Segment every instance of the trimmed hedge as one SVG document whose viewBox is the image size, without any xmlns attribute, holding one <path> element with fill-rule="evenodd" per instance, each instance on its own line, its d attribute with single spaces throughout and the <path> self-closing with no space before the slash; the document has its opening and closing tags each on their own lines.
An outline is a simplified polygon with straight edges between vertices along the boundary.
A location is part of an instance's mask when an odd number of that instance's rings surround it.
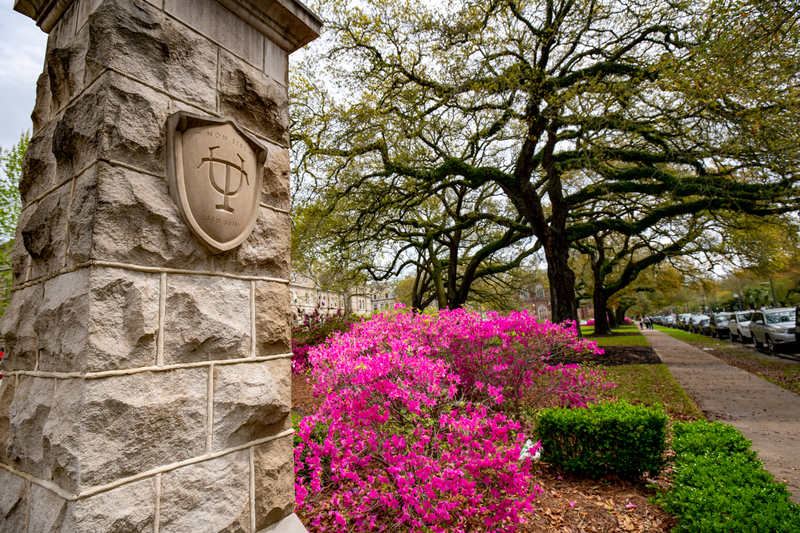
<svg viewBox="0 0 800 533">
<path fill-rule="evenodd" d="M 657 475 L 665 463 L 664 454 L 666 447 L 667 424 L 668 418 L 661 408 L 651 408 L 620 401 L 596 404 L 583 409 L 553 408 L 540 411 L 538 418 L 537 435 L 543 444 L 542 459 L 570 473 L 595 478 L 614 473 L 625 480 L 639 478 L 646 473 Z"/>
<path fill-rule="evenodd" d="M 674 532 L 721 533 L 776 533 L 800 531 L 800 508 L 790 501 L 785 484 L 774 482 L 773 476 L 766 472 L 756 454 L 749 450 L 751 442 L 734 428 L 720 423 L 695 422 L 674 424 L 672 446 L 676 454 L 674 483 L 669 491 L 659 494 L 657 500 L 666 510 L 680 519 Z"/>
<path fill-rule="evenodd" d="M 716 451 L 722 453 L 740 453 L 756 455 L 754 452 L 750 452 L 751 442 L 740 432 L 732 426 L 717 422 L 698 421 L 691 423 L 677 423 L 673 425 L 672 430 L 673 435 L 671 443 L 671 447 L 676 454 L 682 454 L 687 453 L 695 455 L 702 455 L 709 451 Z"/>
</svg>

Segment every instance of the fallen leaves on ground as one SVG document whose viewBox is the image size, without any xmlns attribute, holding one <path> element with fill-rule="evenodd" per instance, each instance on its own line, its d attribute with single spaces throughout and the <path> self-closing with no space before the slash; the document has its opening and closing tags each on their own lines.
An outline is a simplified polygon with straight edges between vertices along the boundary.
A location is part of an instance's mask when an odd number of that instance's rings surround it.
<svg viewBox="0 0 800 533">
<path fill-rule="evenodd" d="M 763 378 L 770 380 L 791 391 L 800 394 L 800 369 L 796 363 L 789 361 L 784 362 L 759 359 L 757 355 L 742 356 L 731 350 L 725 350 L 725 348 L 708 350 L 707 352 L 731 365 Z M 691 343 L 697 348 L 703 345 Z M 736 347 L 740 350 L 744 349 Z"/>
<path fill-rule="evenodd" d="M 669 532 L 675 524 L 675 519 L 647 500 L 655 495 L 655 489 L 649 488 L 643 483 L 633 483 L 609 478 L 597 481 L 559 475 L 554 469 L 546 465 L 539 465 L 536 474 L 537 481 L 545 491 L 536 501 L 534 513 L 528 516 L 528 523 L 520 528 L 520 533 L 563 532 L 623 533 L 628 532 Z M 666 482 L 658 480 L 659 485 Z"/>
</svg>

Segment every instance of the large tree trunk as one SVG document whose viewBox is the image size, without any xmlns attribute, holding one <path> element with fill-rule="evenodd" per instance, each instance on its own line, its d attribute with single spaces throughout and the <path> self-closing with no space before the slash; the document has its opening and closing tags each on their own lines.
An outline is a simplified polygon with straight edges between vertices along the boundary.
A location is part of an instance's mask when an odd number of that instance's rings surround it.
<svg viewBox="0 0 800 533">
<path fill-rule="evenodd" d="M 613 309 L 607 309 L 608 322 L 609 324 L 610 329 L 618 328 L 619 324 L 616 319 L 616 316 Z"/>
<path fill-rule="evenodd" d="M 576 278 L 568 263 L 570 246 L 566 239 L 551 238 L 548 242 L 543 245 L 547 264 L 547 271 L 550 288 L 552 315 L 552 322 L 559 323 L 568 320 L 578 321 L 578 309 L 575 297 L 575 288 Z"/>
<path fill-rule="evenodd" d="M 594 335 L 605 335 L 610 333 L 610 329 L 608 319 L 607 299 L 602 289 L 602 285 L 598 290 L 597 280 L 595 280 L 595 288 L 593 296 L 593 301 L 595 318 L 594 331 Z"/>
<path fill-rule="evenodd" d="M 625 314 L 628 308 L 621 305 L 620 304 L 615 311 L 615 316 L 617 324 L 624 324 L 625 320 Z"/>
</svg>

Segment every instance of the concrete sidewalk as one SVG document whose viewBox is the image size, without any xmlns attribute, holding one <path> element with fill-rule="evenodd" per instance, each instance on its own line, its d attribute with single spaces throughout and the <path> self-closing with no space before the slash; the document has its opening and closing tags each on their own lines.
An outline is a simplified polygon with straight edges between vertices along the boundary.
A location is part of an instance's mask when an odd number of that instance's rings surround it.
<svg viewBox="0 0 800 533">
<path fill-rule="evenodd" d="M 728 364 L 723 361 L 666 334 L 655 330 L 643 330 L 644 335 L 678 382 L 694 400 L 710 421 L 717 420 L 734 426 L 753 442 L 753 449 L 757 450 L 767 469 L 779 481 L 785 481 L 794 502 L 800 503 L 800 397 L 765 380 Z"/>
</svg>

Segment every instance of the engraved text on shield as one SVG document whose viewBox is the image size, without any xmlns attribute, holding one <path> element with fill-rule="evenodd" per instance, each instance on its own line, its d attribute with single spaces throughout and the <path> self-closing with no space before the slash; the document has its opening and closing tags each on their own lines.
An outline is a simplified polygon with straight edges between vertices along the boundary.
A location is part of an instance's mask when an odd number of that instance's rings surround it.
<svg viewBox="0 0 800 533">
<path fill-rule="evenodd" d="M 255 179 L 257 164 L 256 154 L 248 142 L 229 123 L 188 129 L 183 133 L 183 166 L 188 206 L 201 229 L 216 241 L 223 243 L 231 241 L 238 237 L 254 213 L 253 195 L 257 193 Z"/>
</svg>

